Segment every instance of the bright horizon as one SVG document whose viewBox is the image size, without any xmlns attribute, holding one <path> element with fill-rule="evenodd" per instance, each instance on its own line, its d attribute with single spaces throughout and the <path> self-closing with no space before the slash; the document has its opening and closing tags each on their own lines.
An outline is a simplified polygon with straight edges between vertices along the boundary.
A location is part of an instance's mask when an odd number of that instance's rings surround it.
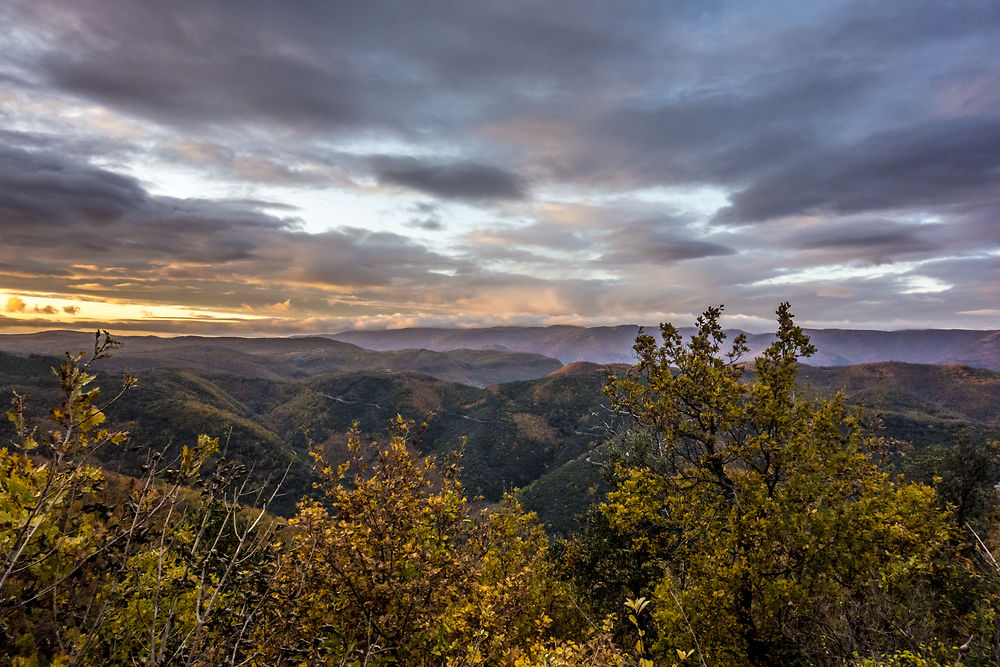
<svg viewBox="0 0 1000 667">
<path fill-rule="evenodd" d="M 687 327 L 706 306 L 726 304 L 725 326 L 755 332 L 771 331 L 776 305 L 788 300 L 803 327 L 855 329 L 1000 329 L 1000 8 L 995 2 L 795 2 L 567 3 L 309 3 L 175 2 L 152 5 L 116 0 L 15 0 L 0 7 L 0 185 L 0 333 L 101 328 L 124 334 L 280 336 L 385 328 L 653 324 L 666 321 Z"/>
</svg>

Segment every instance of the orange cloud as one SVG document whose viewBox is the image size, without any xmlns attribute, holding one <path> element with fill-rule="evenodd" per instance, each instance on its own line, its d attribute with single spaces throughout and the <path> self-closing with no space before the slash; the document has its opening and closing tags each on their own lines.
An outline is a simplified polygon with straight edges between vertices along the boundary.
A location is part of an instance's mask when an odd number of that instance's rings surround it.
<svg viewBox="0 0 1000 667">
<path fill-rule="evenodd" d="M 6 312 L 25 312 L 26 308 L 25 302 L 20 298 L 16 296 L 13 296 L 8 298 L 6 305 Z"/>
<path fill-rule="evenodd" d="M 80 312 L 80 307 L 75 305 L 67 305 L 62 307 L 63 312 L 68 314 L 75 315 Z"/>
<path fill-rule="evenodd" d="M 291 297 L 282 302 L 278 302 L 258 307 L 253 307 L 247 304 L 243 304 L 242 309 L 243 311 L 253 313 L 287 314 L 292 311 Z"/>
</svg>

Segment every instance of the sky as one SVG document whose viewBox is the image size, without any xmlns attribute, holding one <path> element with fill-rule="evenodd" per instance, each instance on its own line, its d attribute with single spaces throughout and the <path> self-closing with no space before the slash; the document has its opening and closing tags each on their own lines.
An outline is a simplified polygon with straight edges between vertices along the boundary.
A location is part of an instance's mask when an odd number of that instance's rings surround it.
<svg viewBox="0 0 1000 667">
<path fill-rule="evenodd" d="M 816 328 L 1000 328 L 1000 4 L 993 0 L 590 2 L 585 0 L 292 2 L 188 0 L 6 0 L 0 4 L 0 322 L 0 332 L 108 328 L 117 333 L 280 335 L 423 326 L 687 324 L 708 306 L 725 304 L 726 325 L 767 331 L 779 302 L 790 301 L 800 323 Z"/>
</svg>

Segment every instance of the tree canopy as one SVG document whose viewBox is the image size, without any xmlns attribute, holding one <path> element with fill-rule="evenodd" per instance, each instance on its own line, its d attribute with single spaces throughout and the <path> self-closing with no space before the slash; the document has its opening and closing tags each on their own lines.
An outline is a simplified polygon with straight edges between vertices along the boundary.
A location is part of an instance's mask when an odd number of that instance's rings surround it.
<svg viewBox="0 0 1000 667">
<path fill-rule="evenodd" d="M 649 584 L 658 649 L 663 656 L 678 647 L 697 651 L 711 664 L 779 664 L 838 662 L 857 655 L 879 655 L 902 651 L 928 652 L 965 642 L 974 624 L 960 592 L 975 584 L 954 548 L 957 528 L 931 486 L 906 482 L 883 463 L 891 444 L 867 428 L 862 413 L 847 407 L 842 393 L 826 399 L 802 395 L 796 386 L 797 364 L 815 350 L 793 318 L 788 303 L 778 308 L 775 341 L 750 364 L 741 359 L 748 350 L 742 333 L 726 348 L 720 308 L 709 308 L 697 321 L 696 331 L 686 343 L 672 324 L 661 325 L 660 341 L 645 332 L 636 339 L 637 363 L 622 377 L 611 377 L 606 389 L 616 409 L 633 417 L 632 430 L 612 460 L 613 490 L 599 509 L 599 521 L 616 536 L 617 547 L 639 556 L 632 563 L 662 576 Z"/>
</svg>

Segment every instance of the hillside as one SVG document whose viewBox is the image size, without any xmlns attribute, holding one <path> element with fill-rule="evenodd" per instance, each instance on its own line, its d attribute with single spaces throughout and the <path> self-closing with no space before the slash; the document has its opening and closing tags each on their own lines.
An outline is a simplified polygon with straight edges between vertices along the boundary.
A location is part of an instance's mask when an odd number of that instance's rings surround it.
<svg viewBox="0 0 1000 667">
<path fill-rule="evenodd" d="M 206 375 L 226 375 L 277 380 L 297 379 L 331 373 L 362 371 L 398 372 L 420 372 L 453 382 L 482 387 L 504 382 L 541 377 L 561 367 L 559 360 L 532 353 L 468 350 L 459 349 L 440 352 L 423 349 L 376 352 L 322 337 L 302 338 L 253 338 L 184 336 L 172 338 L 149 336 L 119 336 L 123 346 L 112 358 L 99 361 L 94 368 L 111 372 L 141 373 L 163 368 L 186 369 Z M 0 335 L 0 350 L 12 353 L 60 356 L 66 351 L 88 350 L 93 344 L 93 334 L 68 331 L 53 331 L 35 334 L 16 334 Z"/>
<path fill-rule="evenodd" d="M 112 409 L 112 420 L 130 429 L 137 449 L 102 452 L 104 463 L 128 474 L 140 470 L 145 452 L 164 448 L 173 453 L 203 432 L 228 442 L 230 457 L 253 466 L 257 478 L 278 477 L 289 468 L 288 493 L 277 505 L 285 513 L 312 482 L 307 441 L 319 442 L 333 459 L 343 459 L 347 432 L 356 420 L 364 433 L 381 438 L 395 414 L 429 424 L 420 445 L 428 453 L 443 453 L 464 446 L 465 480 L 471 492 L 495 503 L 507 489 L 523 488 L 521 500 L 561 531 L 570 528 L 573 516 L 602 491 L 599 468 L 586 460 L 607 437 L 614 424 L 601 388 L 609 371 L 623 368 L 576 362 L 538 379 L 499 383 L 483 389 L 412 371 L 366 370 L 314 373 L 298 378 L 280 377 L 294 366 L 287 358 L 314 352 L 311 339 L 294 339 L 285 350 L 285 363 L 262 369 L 256 378 L 249 373 L 261 366 L 242 365 L 243 373 L 220 373 L 221 364 L 208 363 L 219 350 L 242 346 L 242 353 L 259 365 L 271 342 L 234 339 L 201 349 L 189 339 L 173 349 L 206 364 L 139 372 L 139 384 Z M 847 367 L 802 367 L 802 389 L 826 395 L 840 390 L 883 416 L 887 434 L 912 441 L 916 446 L 950 442 L 958 432 L 993 433 L 1000 431 L 1000 373 L 965 367 L 886 363 Z M 51 403 L 53 384 L 48 368 L 58 363 L 58 358 L 0 353 L 0 388 L 28 394 L 36 411 Z M 121 382 L 107 370 L 97 381 L 109 396 Z M 128 359 L 158 359 L 140 348 Z M 9 437 L 9 425 L 0 426 L 0 438 Z M 407 361 L 400 352 L 394 357 L 402 367 Z M 426 350 L 415 354 L 426 362 Z M 598 451 L 593 460 L 604 460 Z"/>
<path fill-rule="evenodd" d="M 886 362 L 837 367 L 800 366 L 799 385 L 803 392 L 826 396 L 842 390 L 850 402 L 863 406 L 872 415 L 881 419 L 885 435 L 910 444 L 917 451 L 928 445 L 952 445 L 959 436 L 968 436 L 976 440 L 1000 437 L 1000 412 L 995 408 L 1000 402 L 1000 373 L 963 366 L 940 366 Z M 576 528 L 572 518 L 606 490 L 598 464 L 607 458 L 606 452 L 600 449 L 584 454 L 560 467 L 546 471 L 519 493 L 525 507 L 542 515 L 556 532 L 568 532 Z M 575 364 L 564 368 L 586 369 L 586 364 Z"/>
<path fill-rule="evenodd" d="M 417 347 L 440 351 L 461 348 L 505 350 L 534 353 L 556 358 L 565 363 L 584 361 L 599 363 L 632 363 L 634 359 L 632 348 L 639 327 L 635 325 L 608 327 L 560 326 L 545 327 L 502 327 L 478 329 L 408 329 L 377 331 L 349 331 L 331 335 L 330 338 L 374 350 L 388 350 Z M 1000 371 L 1000 331 L 948 330 L 915 330 L 893 331 L 820 329 L 806 329 L 818 352 L 807 362 L 817 366 L 840 366 L 887 361 L 944 365 L 963 365 Z M 763 350 L 773 339 L 772 334 L 747 334 L 751 357 Z M 686 337 L 694 330 L 682 327 L 681 331 Z M 652 334 L 658 330 L 656 326 L 646 328 Z M 739 331 L 728 330 L 729 338 Z"/>
<path fill-rule="evenodd" d="M 800 384 L 826 396 L 842 389 L 850 400 L 863 405 L 882 415 L 887 429 L 893 436 L 921 445 L 945 442 L 956 433 L 970 429 L 979 432 L 1000 432 L 1000 373 L 966 366 L 940 366 L 889 362 L 841 367 L 801 367 Z"/>
<path fill-rule="evenodd" d="M 131 431 L 134 449 L 103 451 L 100 456 L 104 464 L 129 475 L 141 469 L 145 452 L 164 450 L 173 455 L 203 432 L 228 444 L 229 457 L 250 465 L 259 479 L 280 477 L 289 467 L 287 502 L 278 501 L 278 510 L 290 511 L 295 500 L 310 489 L 312 479 L 308 440 L 321 444 L 334 459 L 343 459 L 347 432 L 355 421 L 366 435 L 382 437 L 395 414 L 429 424 L 422 443 L 428 454 L 456 450 L 467 436 L 464 460 L 465 480 L 471 491 L 494 503 L 506 491 L 529 483 L 545 470 L 558 466 L 588 450 L 604 436 L 596 413 L 601 410 L 603 374 L 559 374 L 531 381 L 505 383 L 482 389 L 410 371 L 353 371 L 325 374 L 294 380 L 217 374 L 213 365 L 211 373 L 190 368 L 163 368 L 137 374 L 139 383 L 114 406 L 111 419 Z M 56 357 L 14 355 L 0 352 L 0 387 L 7 396 L 12 389 L 29 396 L 33 416 L 40 418 L 56 397 L 49 368 L 60 363 Z M 109 397 L 122 382 L 107 370 L 96 381 Z M 10 424 L 0 424 L 0 442 L 12 436 Z"/>
<path fill-rule="evenodd" d="M 416 328 L 378 331 L 349 331 L 331 335 L 332 339 L 351 343 L 373 350 L 389 350 L 416 347 L 439 351 L 462 348 L 499 350 L 540 353 L 559 359 L 563 362 L 588 361 L 596 363 L 631 363 L 633 359 L 632 348 L 639 328 L 635 324 L 610 327 L 581 327 L 557 325 L 548 327 L 498 327 L 475 329 Z"/>
</svg>

